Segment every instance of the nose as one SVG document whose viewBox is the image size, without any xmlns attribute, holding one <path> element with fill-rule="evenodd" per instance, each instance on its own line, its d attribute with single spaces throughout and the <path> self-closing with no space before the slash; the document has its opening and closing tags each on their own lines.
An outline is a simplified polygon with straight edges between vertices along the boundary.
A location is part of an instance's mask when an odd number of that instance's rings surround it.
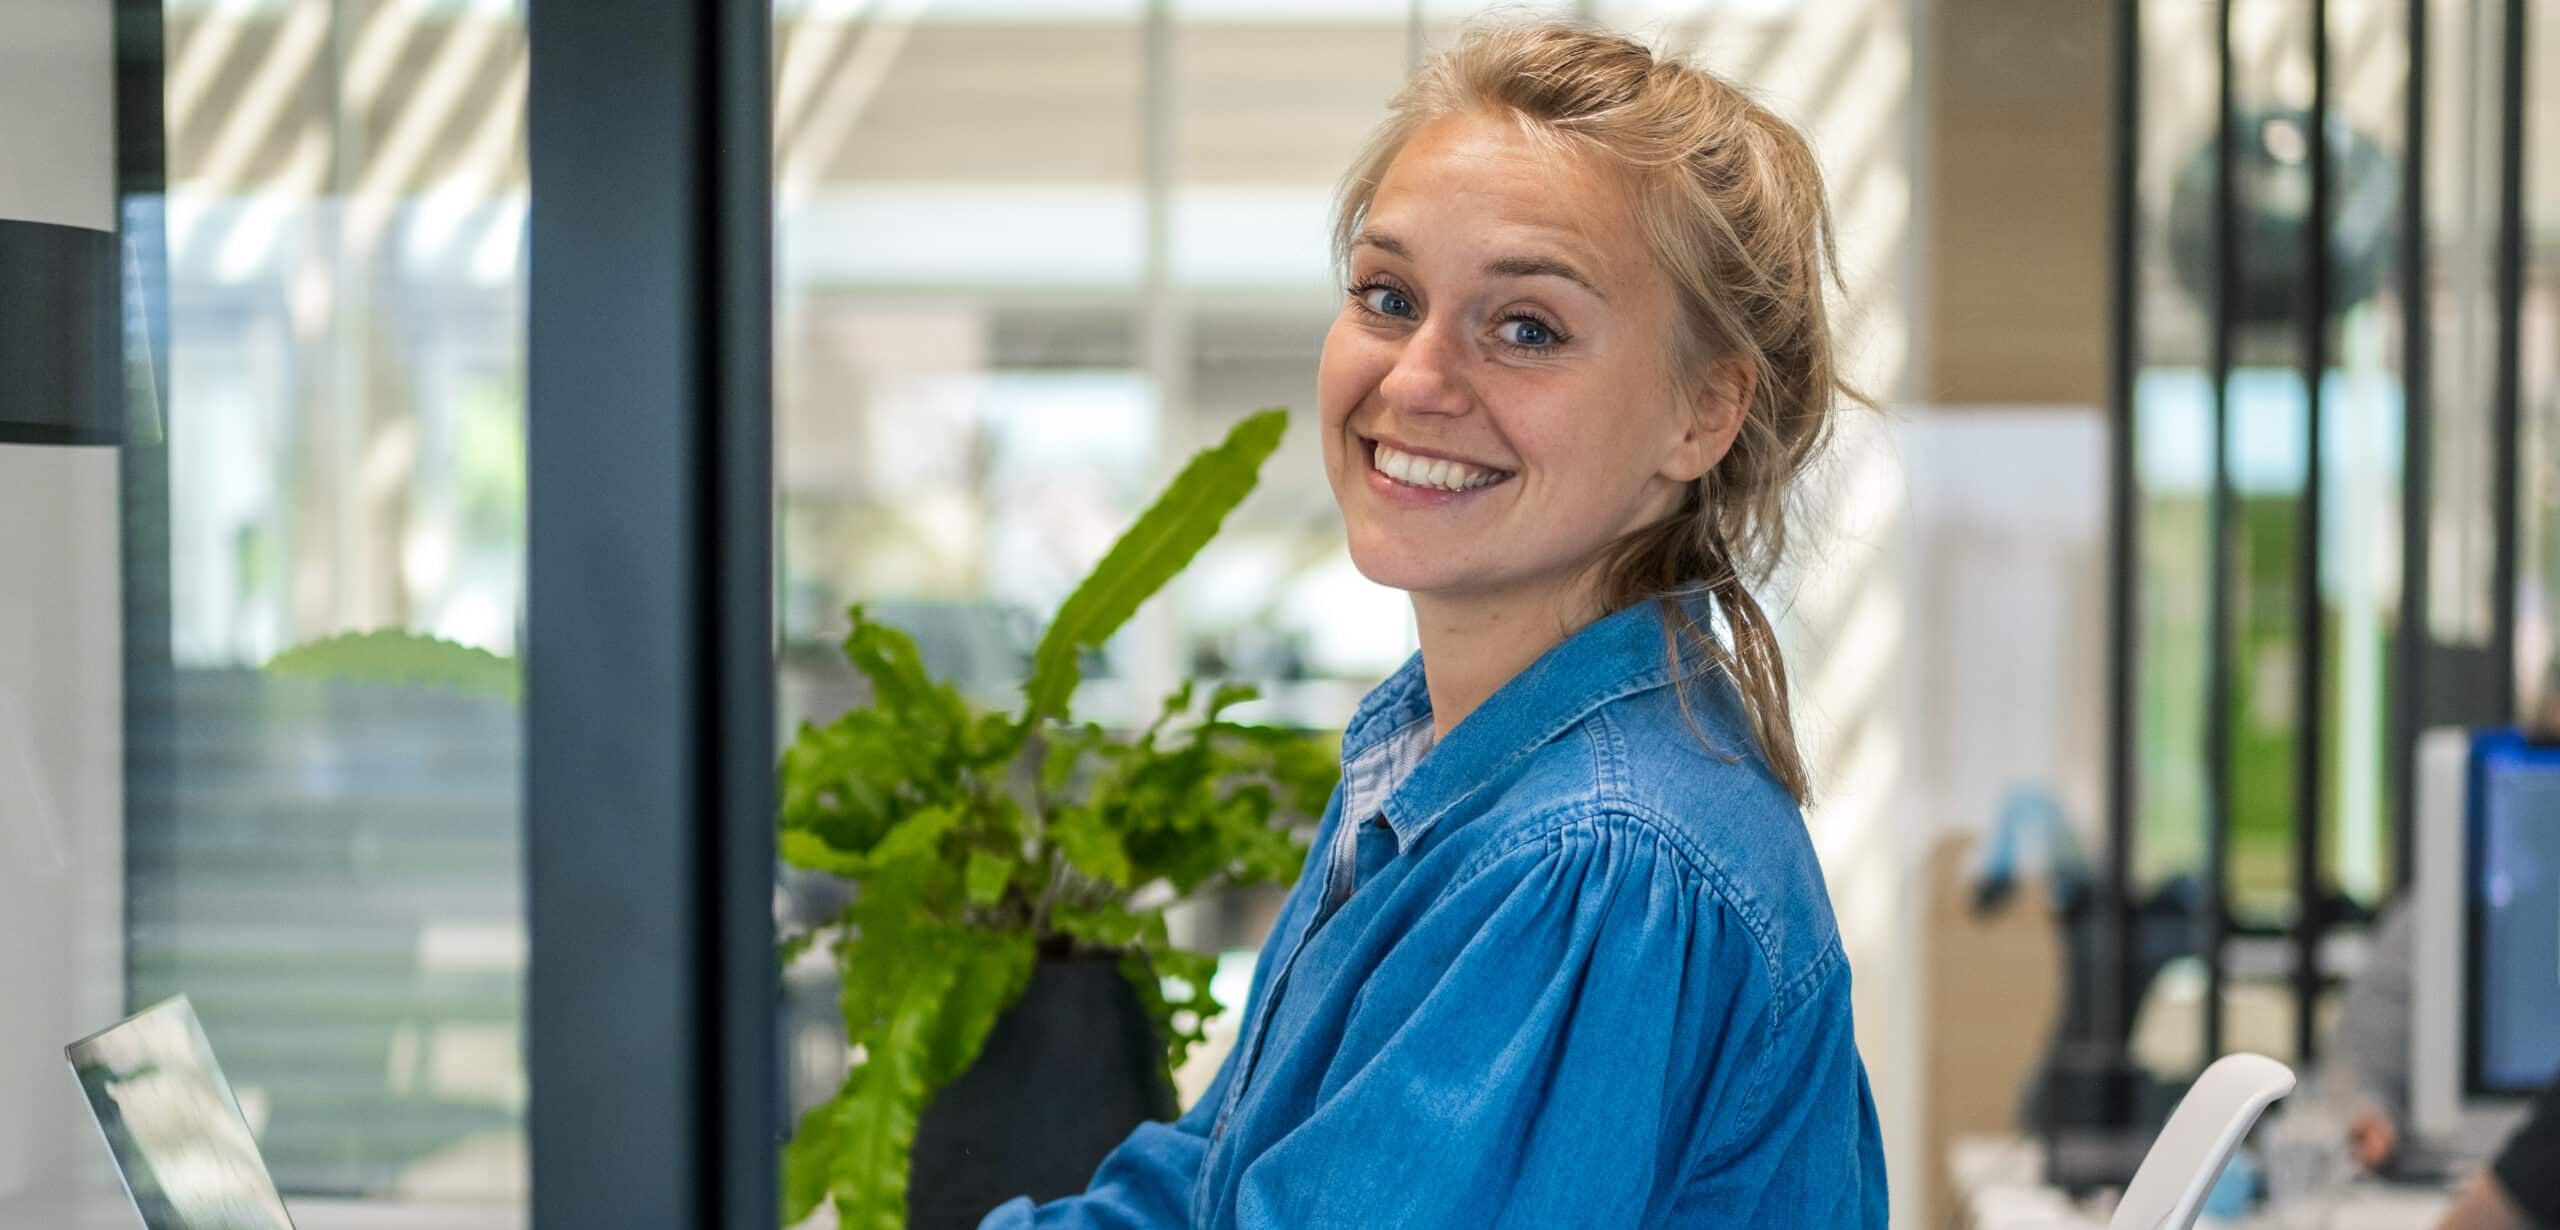
<svg viewBox="0 0 2560 1230">
<path fill-rule="evenodd" d="M 1467 356 L 1457 330 L 1437 321 L 1430 321 L 1404 338 L 1393 367 L 1380 382 L 1379 393 L 1389 409 L 1396 413 L 1453 415 L 1464 412 L 1471 398 L 1463 373 Z"/>
</svg>

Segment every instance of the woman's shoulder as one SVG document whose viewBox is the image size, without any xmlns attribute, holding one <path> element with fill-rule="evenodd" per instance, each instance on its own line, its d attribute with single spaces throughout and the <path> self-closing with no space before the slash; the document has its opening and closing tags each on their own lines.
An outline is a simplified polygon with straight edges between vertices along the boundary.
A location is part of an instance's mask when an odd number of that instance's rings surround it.
<svg viewBox="0 0 2560 1230">
<path fill-rule="evenodd" d="M 1763 764 L 1733 712 L 1694 686 L 1686 711 L 1669 686 L 1639 692 L 1598 707 L 1564 737 L 1551 742 L 1491 799 L 1472 828 L 1475 863 L 1489 869 L 1497 860 L 1517 864 L 1539 856 L 1576 857 L 1600 842 L 1632 856 L 1620 865 L 1708 897 L 1750 933 L 1778 986 L 1804 982 L 1841 962 L 1839 937 L 1822 871 L 1801 809 Z"/>
</svg>

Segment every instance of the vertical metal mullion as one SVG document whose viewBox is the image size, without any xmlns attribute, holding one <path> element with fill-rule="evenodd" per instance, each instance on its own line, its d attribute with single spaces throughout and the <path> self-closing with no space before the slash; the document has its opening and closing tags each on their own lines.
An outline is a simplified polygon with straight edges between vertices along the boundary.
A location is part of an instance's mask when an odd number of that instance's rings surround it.
<svg viewBox="0 0 2560 1230">
<path fill-rule="evenodd" d="M 2524 179 L 2527 0 L 2507 0 L 2502 35 L 2500 192 L 2495 279 L 2496 312 L 2495 373 L 2491 446 L 2493 532 L 2491 674 L 2492 720 L 2505 724 L 2518 718 L 2515 654 L 2519 564 L 2518 523 L 2521 451 L 2521 323 L 2525 253 Z"/>
<path fill-rule="evenodd" d="M 531 949 L 527 996 L 534 1225 L 635 1228 L 764 1227 L 775 1224 L 772 888 L 769 14 L 767 7 L 684 0 L 636 6 L 593 0 L 542 0 L 529 6 L 530 289 L 526 851 Z"/>
<path fill-rule="evenodd" d="M 140 293 L 140 342 L 147 347 L 152 383 L 160 398 L 161 443 L 119 450 L 119 596 L 122 649 L 124 820 L 123 937 L 125 999 L 136 1001 L 134 937 L 152 929 L 144 911 L 168 909 L 166 861 L 136 852 L 167 848 L 175 789 L 175 677 L 172 643 L 169 435 L 170 282 L 166 245 L 165 23 L 161 0 L 116 0 L 113 13 L 116 110 L 116 196 L 120 224 L 135 270 L 127 285 Z M 132 207 L 138 197 L 152 202 L 140 216 Z"/>
<path fill-rule="evenodd" d="M 2325 615 L 2322 594 L 2325 429 L 2323 386 L 2329 351 L 2332 196 L 2329 131 L 2332 87 L 2326 0 L 2309 0 L 2309 32 L 2313 87 L 2307 165 L 2312 190 L 2304 237 L 2303 330 L 2301 367 L 2305 388 L 2305 471 L 2296 534 L 2296 630 L 2297 642 L 2294 861 L 2297 907 L 2292 936 L 2294 948 L 2295 1056 L 2306 1061 L 2316 1057 L 2315 1009 L 2320 993 L 2318 947 L 2326 925 L 2327 902 L 2320 875 L 2322 845 L 2324 740 L 2327 727 Z"/>
<path fill-rule="evenodd" d="M 2229 926 L 2227 891 L 2232 735 L 2230 728 L 2233 497 L 2229 451 L 2230 386 L 2234 357 L 2235 310 L 2238 301 L 2236 160 L 2234 154 L 2236 60 L 2233 45 L 2233 0 L 2218 0 L 2216 48 L 2219 66 L 2215 138 L 2215 292 L 2209 361 L 2213 386 L 2211 424 L 2211 478 L 2207 514 L 2209 561 L 2207 603 L 2204 906 L 2202 948 L 2206 966 L 2204 1038 L 2206 1056 L 2220 1055 L 2224 1032 L 2225 939 Z"/>
<path fill-rule="evenodd" d="M 716 1117 L 717 1140 L 708 1160 L 720 1178 L 714 1226 L 764 1230 L 779 1220 L 779 1138 L 788 1118 L 777 1025 L 781 992 L 774 952 L 776 702 L 775 521 L 773 410 L 773 7 L 768 4 L 712 3 L 708 91 L 717 141 L 706 159 L 713 177 L 706 206 L 707 258 L 715 267 L 706 333 L 711 337 L 709 508 L 702 525 L 715 621 L 710 650 L 720 664 L 704 688 L 711 705 L 702 716 L 717 775 L 711 816 L 696 851 L 714 878 L 715 959 L 700 1098 Z"/>
<path fill-rule="evenodd" d="M 2401 539 L 2402 573 L 2392 695 L 2393 724 L 2389 770 L 2392 774 L 2394 879 L 2396 889 L 2404 893 L 2414 881 L 2416 741 L 2422 727 L 2429 651 L 2432 494 L 2432 331 L 2429 235 L 2426 206 L 2427 138 L 2427 0 L 2409 0 L 2406 41 L 2409 60 L 2405 87 L 2400 256 L 2403 371 Z"/>
<path fill-rule="evenodd" d="M 2114 1065 L 2121 1065 L 2131 1023 L 2135 971 L 2130 911 L 2134 823 L 2134 745 L 2139 724 L 2136 693 L 2138 517 L 2135 382 L 2139 343 L 2136 227 L 2139 166 L 2140 0 L 2116 0 L 2113 124 L 2113 181 L 2110 199 L 2110 267 L 2108 385 L 2110 482 L 2107 701 L 2107 877 L 2103 913 L 2110 977 L 2099 980 L 2095 1024 Z"/>
</svg>

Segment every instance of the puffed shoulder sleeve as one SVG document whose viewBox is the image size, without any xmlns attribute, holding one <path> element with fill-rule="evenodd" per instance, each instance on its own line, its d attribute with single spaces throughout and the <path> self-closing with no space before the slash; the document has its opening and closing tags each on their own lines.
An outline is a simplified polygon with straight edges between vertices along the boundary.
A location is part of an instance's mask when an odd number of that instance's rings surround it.
<svg viewBox="0 0 2560 1230">
<path fill-rule="evenodd" d="M 1238 1225 L 1253 1230 L 1324 1225 L 1615 1227 L 1657 1224 L 1715 1209 L 1742 1219 L 1714 1224 L 1859 1225 L 1882 1204 L 1857 1195 L 1861 1158 L 1794 1155 L 1801 1146 L 1855 1149 L 1859 1114 L 1874 1123 L 1854 1051 L 1808 1065 L 1787 1028 L 1788 1005 L 1747 922 L 1668 834 L 1633 818 L 1598 816 L 1552 827 L 1488 851 L 1414 922 L 1361 992 L 1312 1114 L 1240 1175 Z M 1795 1189 L 1839 1184 L 1845 1173 L 1849 1203 Z M 1805 1076 L 1855 1085 L 1791 1086 Z M 1830 1106 L 1789 1107 L 1809 1098 Z"/>
</svg>

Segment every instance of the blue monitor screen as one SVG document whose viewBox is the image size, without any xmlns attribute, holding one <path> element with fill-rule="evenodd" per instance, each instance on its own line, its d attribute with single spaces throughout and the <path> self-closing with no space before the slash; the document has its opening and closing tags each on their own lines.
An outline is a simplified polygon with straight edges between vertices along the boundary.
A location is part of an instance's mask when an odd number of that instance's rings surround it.
<svg viewBox="0 0 2560 1230">
<path fill-rule="evenodd" d="M 2560 746 L 2530 744 L 2514 731 L 2483 735 L 2474 743 L 2472 901 L 2473 951 L 2471 1023 L 2474 1084 L 2482 1093 L 2519 1093 L 2540 1090 L 2560 1071 Z"/>
</svg>

